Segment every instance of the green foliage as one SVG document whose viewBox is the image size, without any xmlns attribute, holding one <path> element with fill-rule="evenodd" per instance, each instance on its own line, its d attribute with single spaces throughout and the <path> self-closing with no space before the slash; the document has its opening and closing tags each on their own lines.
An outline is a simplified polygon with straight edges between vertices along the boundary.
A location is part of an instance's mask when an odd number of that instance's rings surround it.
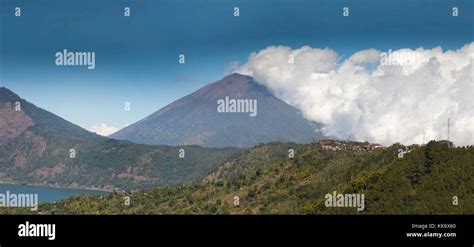
<svg viewBox="0 0 474 247">
<path fill-rule="evenodd" d="M 144 145 L 110 139 L 106 139 L 83 142 L 76 142 L 69 139 L 58 138 L 50 142 L 43 154 L 39 157 L 30 159 L 27 166 L 15 166 L 15 159 L 7 155 L 0 155 L 0 173 L 8 174 L 8 180 L 21 183 L 44 184 L 57 185 L 65 187 L 93 187 L 107 189 L 120 188 L 126 190 L 150 188 L 162 185 L 182 184 L 201 179 L 240 150 L 235 148 L 207 148 L 196 146 L 183 146 L 179 147 Z M 32 149 L 30 141 L 26 138 L 19 138 L 6 146 L 0 146 L 0 154 L 24 153 Z M 69 149 L 75 149 L 76 157 L 72 159 L 69 156 Z M 185 149 L 185 158 L 179 158 L 179 149 Z"/>
<path fill-rule="evenodd" d="M 39 212 L 47 214 L 474 214 L 474 147 L 449 148 L 445 145 L 431 141 L 427 146 L 415 148 L 401 159 L 397 158 L 398 145 L 368 153 L 359 153 L 351 151 L 324 151 L 316 144 L 298 145 L 290 143 L 272 143 L 258 146 L 239 155 L 234 155 L 231 160 L 218 168 L 203 181 L 183 186 L 169 186 L 148 190 L 132 192 L 131 196 L 132 206 L 124 206 L 124 194 L 112 193 L 107 196 L 77 196 L 52 204 L 42 204 Z M 354 208 L 325 208 L 325 195 L 334 191 L 341 193 L 364 193 L 366 210 L 359 212 Z M 2 213 L 32 213 L 26 210 L 3 209 Z M 287 157 L 288 147 L 296 150 L 293 160 Z M 453 205 L 453 196 L 459 197 L 459 205 Z M 239 197 L 240 205 L 234 206 L 235 196 Z"/>
</svg>

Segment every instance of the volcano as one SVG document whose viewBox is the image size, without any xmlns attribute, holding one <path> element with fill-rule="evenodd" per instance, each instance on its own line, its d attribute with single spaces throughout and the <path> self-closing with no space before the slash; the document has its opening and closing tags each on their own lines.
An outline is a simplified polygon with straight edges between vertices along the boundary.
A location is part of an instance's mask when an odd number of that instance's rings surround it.
<svg viewBox="0 0 474 247">
<path fill-rule="evenodd" d="M 109 137 L 145 144 L 184 145 L 199 145 L 209 147 L 251 147 L 260 143 L 276 141 L 307 143 L 320 138 L 320 124 L 305 119 L 300 111 L 277 98 L 265 87 L 259 84 L 251 77 L 235 73 L 207 85 L 193 93 L 177 100 L 159 110 L 140 121 L 126 127 Z"/>
</svg>

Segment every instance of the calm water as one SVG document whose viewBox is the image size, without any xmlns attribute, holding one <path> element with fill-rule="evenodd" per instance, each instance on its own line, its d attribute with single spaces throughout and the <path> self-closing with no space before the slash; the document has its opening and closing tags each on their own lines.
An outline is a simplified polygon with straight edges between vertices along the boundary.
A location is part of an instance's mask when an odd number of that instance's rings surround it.
<svg viewBox="0 0 474 247">
<path fill-rule="evenodd" d="M 27 194 L 38 194 L 38 202 L 52 202 L 60 200 L 74 195 L 83 194 L 91 194 L 95 195 L 106 194 L 109 192 L 95 190 L 81 189 L 57 188 L 37 186 L 24 185 L 4 184 L 0 184 L 0 194 L 5 194 L 7 190 L 11 193 L 20 194 L 24 193 Z"/>
</svg>

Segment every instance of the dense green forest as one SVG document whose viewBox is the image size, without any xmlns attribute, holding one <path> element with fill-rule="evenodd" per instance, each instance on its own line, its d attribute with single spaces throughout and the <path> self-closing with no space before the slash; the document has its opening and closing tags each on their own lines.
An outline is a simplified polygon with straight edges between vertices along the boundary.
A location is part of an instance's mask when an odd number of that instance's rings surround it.
<svg viewBox="0 0 474 247">
<path fill-rule="evenodd" d="M 112 190 L 118 188 L 125 190 L 151 188 L 163 185 L 181 184 L 201 179 L 226 160 L 231 158 L 240 149 L 232 148 L 206 148 L 198 146 L 187 146 L 175 147 L 160 145 L 144 145 L 110 139 L 106 139 L 98 141 L 83 141 L 75 143 L 69 140 L 63 142 L 60 138 L 48 145 L 42 155 L 31 159 L 27 165 L 21 166 L 11 165 L 18 156 L 12 156 L 19 153 L 27 156 L 29 152 L 33 152 L 28 138 L 18 138 L 17 142 L 9 143 L 0 148 L 0 159 L 0 172 L 9 176 L 0 177 L 2 181 L 11 181 L 15 183 L 26 183 L 52 185 L 66 187 L 92 187 Z M 75 157 L 70 159 L 70 149 L 75 149 Z"/>
<path fill-rule="evenodd" d="M 451 148 L 439 142 L 431 141 L 425 146 L 415 147 L 401 159 L 397 157 L 398 150 L 405 147 L 398 144 L 368 152 L 358 152 L 350 150 L 331 151 L 322 149 L 319 144 L 270 143 L 257 146 L 235 157 L 218 168 L 202 181 L 184 185 L 160 187 L 155 189 L 139 191 L 128 194 L 115 192 L 105 196 L 76 196 L 54 203 L 42 204 L 37 212 L 32 212 L 28 209 L 0 209 L 3 214 L 27 214 L 31 213 L 48 214 L 474 214 L 474 146 Z M 341 193 L 359 193 L 365 195 L 365 210 L 360 212 L 353 208 L 329 208 L 325 206 L 325 195 L 334 191 Z M 288 149 L 292 149 L 296 152 L 293 158 L 288 157 Z M 130 205 L 125 204 L 128 196 L 130 200 Z M 455 196 L 458 203 L 453 203 Z"/>
</svg>

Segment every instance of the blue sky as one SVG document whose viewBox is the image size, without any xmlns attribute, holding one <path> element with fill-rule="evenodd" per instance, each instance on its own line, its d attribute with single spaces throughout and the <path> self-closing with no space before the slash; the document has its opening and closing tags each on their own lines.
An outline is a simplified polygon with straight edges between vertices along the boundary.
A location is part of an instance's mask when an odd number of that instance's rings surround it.
<svg viewBox="0 0 474 247">
<path fill-rule="evenodd" d="M 306 45 L 323 48 L 328 47 L 346 57 L 359 50 L 370 48 L 382 50 L 419 47 L 430 48 L 440 46 L 444 49 L 456 49 L 473 40 L 473 1 L 435 0 L 420 1 L 410 0 L 389 1 L 371 0 L 286 0 L 119 0 L 0 0 L 0 85 L 10 89 L 31 102 L 85 128 L 103 123 L 119 128 L 137 121 L 177 99 L 198 89 L 207 83 L 217 80 L 229 72 L 229 64 L 235 61 L 244 64 L 249 54 L 272 45 L 283 45 L 297 48 Z M 55 66 L 55 53 L 64 49 L 75 51 L 92 51 L 96 53 L 96 67 L 93 71 L 80 66 Z M 178 62 L 178 54 L 186 54 L 186 64 L 181 66 Z M 460 17 L 452 18 L 451 12 L 454 6 L 459 7 Z M 128 5 L 131 9 L 131 17 L 124 17 L 122 9 Z M 346 6 L 350 8 L 350 16 L 343 18 L 341 9 Z M 22 10 L 22 17 L 14 17 L 14 9 L 18 5 Z M 124 101 L 131 102 L 131 111 L 123 111 Z M 240 7 L 240 17 L 233 17 L 233 7 Z"/>
</svg>

